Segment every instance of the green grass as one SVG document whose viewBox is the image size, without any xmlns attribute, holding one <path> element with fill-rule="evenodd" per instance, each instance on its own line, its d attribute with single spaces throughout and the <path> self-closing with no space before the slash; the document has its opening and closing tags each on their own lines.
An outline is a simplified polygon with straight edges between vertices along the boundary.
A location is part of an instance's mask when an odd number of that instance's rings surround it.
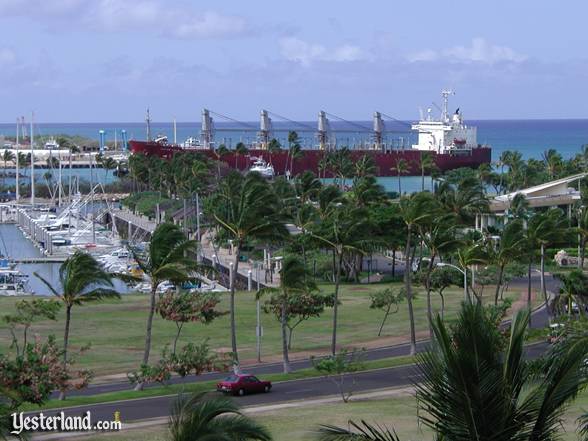
<svg viewBox="0 0 588 441">
<path fill-rule="evenodd" d="M 121 300 L 108 300 L 103 302 L 73 307 L 70 342 L 74 350 L 91 342 L 91 349 L 79 357 L 77 366 L 92 369 L 98 375 L 128 372 L 139 365 L 142 355 L 148 305 L 148 295 L 124 295 Z M 370 294 L 387 285 L 350 285 L 342 285 L 338 338 L 339 344 L 347 346 L 355 345 L 359 347 L 380 346 L 408 340 L 408 313 L 406 303 L 401 304 L 398 314 L 390 315 L 381 338 L 377 337 L 378 328 L 383 315 L 381 311 L 370 309 Z M 308 320 L 295 329 L 292 353 L 305 351 L 304 356 L 314 353 L 326 353 L 330 342 L 332 315 L 332 310 L 328 308 L 321 317 Z M 255 294 L 251 292 L 237 293 L 236 310 L 239 352 L 241 361 L 254 361 L 256 352 L 255 322 L 256 318 Z M 190 323 L 185 325 L 179 345 L 208 338 L 212 348 L 221 351 L 230 351 L 229 316 L 225 315 L 208 325 Z M 279 324 L 274 315 L 262 314 L 264 336 L 262 340 L 262 361 L 280 361 L 281 348 Z M 171 343 L 176 331 L 175 324 L 156 316 L 153 327 L 152 360 L 157 360 L 164 346 Z M 60 340 L 63 334 L 64 317 L 63 310 L 57 321 L 45 321 L 34 324 L 30 333 L 45 336 L 53 334 Z M 414 303 L 417 331 L 422 338 L 427 336 L 426 305 L 426 296 L 417 290 L 417 297 Z M 446 318 L 454 318 L 462 298 L 463 292 L 457 288 L 446 291 Z M 8 351 L 11 339 L 8 329 L 4 322 L 0 320 L 0 353 Z M 0 314 L 13 312 L 15 298 L 0 298 Z M 220 310 L 228 310 L 228 295 L 224 294 L 219 306 Z M 433 295 L 434 309 L 440 308 L 439 296 Z M 322 285 L 321 290 L 332 291 L 332 285 Z"/>
<path fill-rule="evenodd" d="M 91 342 L 91 349 L 79 358 L 78 366 L 92 369 L 99 375 L 126 372 L 138 366 L 142 355 L 148 305 L 148 295 L 124 295 L 120 301 L 114 300 L 74 307 L 72 315 L 71 334 L 71 344 L 74 349 Z M 343 345 L 390 344 L 393 336 L 399 341 L 405 341 L 408 333 L 408 316 L 406 304 L 401 305 L 400 312 L 389 317 L 382 339 L 376 336 L 382 315 L 381 311 L 369 309 L 370 294 L 383 286 L 347 285 L 342 287 L 339 326 L 339 343 Z M 255 336 L 256 306 L 254 293 L 241 292 L 236 295 L 238 342 L 241 360 L 255 360 Z M 325 351 L 330 341 L 332 313 L 328 308 L 321 317 L 308 320 L 295 330 L 292 351 Z M 180 344 L 209 338 L 212 349 L 230 351 L 229 316 L 225 315 L 209 325 L 197 323 L 185 324 Z M 262 344 L 262 358 L 279 355 L 281 351 L 279 323 L 273 315 L 262 314 L 264 333 Z M 154 321 L 152 359 L 156 360 L 164 346 L 172 341 L 176 331 L 175 324 L 156 316 Z M 57 322 L 47 321 L 35 323 L 31 332 L 46 336 L 54 333 L 61 340 L 64 322 L 62 313 Z M 417 330 L 426 331 L 425 295 L 417 296 L 415 304 Z M 461 291 L 457 289 L 447 294 L 447 316 L 454 315 L 462 296 Z M 0 353 L 8 350 L 11 339 L 6 325 L 0 321 Z M 15 298 L 0 298 L 0 311 L 7 313 L 12 311 Z M 223 295 L 219 309 L 228 311 L 228 295 Z M 332 288 L 327 285 L 322 285 L 324 291 Z"/>
<path fill-rule="evenodd" d="M 345 404 L 340 402 L 323 404 L 312 404 L 302 407 L 269 411 L 262 414 L 255 414 L 254 418 L 266 426 L 274 436 L 274 441 L 298 441 L 311 440 L 313 431 L 321 424 L 331 424 L 345 427 L 348 419 L 352 418 L 356 421 L 363 419 L 369 422 L 395 429 L 401 440 L 433 440 L 433 434 L 431 430 L 418 423 L 416 401 L 413 396 L 396 396 L 375 400 L 356 401 Z M 167 427 L 159 426 L 118 433 L 110 433 L 105 435 L 86 437 L 82 440 L 93 441 L 108 439 L 114 441 L 162 441 L 167 440 Z M 577 426 L 576 419 L 588 406 L 588 393 L 581 394 L 564 415 L 563 434 L 562 440 L 572 441 L 579 439 L 575 431 Z"/>
</svg>

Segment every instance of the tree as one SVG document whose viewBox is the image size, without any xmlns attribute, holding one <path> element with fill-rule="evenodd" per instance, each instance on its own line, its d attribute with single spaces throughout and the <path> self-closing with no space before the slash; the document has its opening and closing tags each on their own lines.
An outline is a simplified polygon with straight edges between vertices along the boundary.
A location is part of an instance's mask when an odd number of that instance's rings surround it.
<svg viewBox="0 0 588 441">
<path fill-rule="evenodd" d="M 436 439 L 459 441 L 481 440 L 512 441 L 542 441 L 557 439 L 563 412 L 585 383 L 584 361 L 586 356 L 586 344 L 564 350 L 554 349 L 538 373 L 531 362 L 525 359 L 525 335 L 529 314 L 526 310 L 519 312 L 513 320 L 509 339 L 505 337 L 498 328 L 505 309 L 486 309 L 480 304 L 464 303 L 456 324 L 447 325 L 438 316 L 434 323 L 435 338 L 432 348 L 418 357 L 417 368 L 423 380 L 416 385 L 419 420 L 434 431 Z M 376 426 L 362 433 L 330 426 L 321 426 L 319 439 L 326 441 L 390 440 L 390 433 Z M 356 429 L 362 425 L 352 424 Z"/>
<path fill-rule="evenodd" d="M 543 152 L 542 156 L 545 168 L 546 168 L 550 179 L 552 180 L 555 179 L 561 170 L 563 165 L 563 159 L 561 155 L 557 150 L 553 149 L 548 149 L 547 151 Z"/>
<path fill-rule="evenodd" d="M 413 235 L 419 224 L 428 222 L 430 218 L 434 215 L 435 207 L 435 203 L 433 197 L 430 193 L 421 192 L 407 196 L 401 197 L 399 205 L 402 218 L 407 228 L 406 243 L 404 254 L 405 264 L 404 277 L 405 289 L 409 313 L 410 338 L 411 342 L 410 355 L 416 354 L 416 341 L 415 322 L 413 306 L 412 277 L 412 268 L 414 256 L 412 252 L 412 247 Z"/>
<path fill-rule="evenodd" d="M 430 254 L 427 267 L 426 266 L 424 281 L 427 297 L 427 314 L 428 322 L 431 323 L 433 318 L 431 299 L 431 289 L 430 277 L 435 265 L 435 260 L 443 255 L 455 249 L 459 244 L 456 234 L 456 228 L 455 219 L 451 214 L 443 215 L 440 214 L 433 217 L 427 222 L 419 222 L 417 225 L 421 240 L 428 249 Z M 433 338 L 432 329 L 430 326 L 430 337 Z"/>
<path fill-rule="evenodd" d="M 190 322 L 201 322 L 205 324 L 209 324 L 216 318 L 223 314 L 214 309 L 220 301 L 218 294 L 212 293 L 194 293 L 186 292 L 176 293 L 171 290 L 161 295 L 157 303 L 156 310 L 164 320 L 173 321 L 178 329 L 173 344 L 173 350 L 172 355 L 176 354 L 177 343 L 184 324 Z"/>
<path fill-rule="evenodd" d="M 536 212 L 527 220 L 525 232 L 527 250 L 528 266 L 528 272 L 527 307 L 531 309 L 531 271 L 536 251 L 539 250 L 540 254 L 540 261 L 541 293 L 547 305 L 547 296 L 545 284 L 545 250 L 547 245 L 561 241 L 568 237 L 569 231 L 566 218 L 560 209 L 553 208 L 545 212 Z"/>
<path fill-rule="evenodd" d="M 467 177 L 455 185 L 447 181 L 442 182 L 438 187 L 436 193 L 437 199 L 446 213 L 451 213 L 455 216 L 458 223 L 466 225 L 471 224 L 476 214 L 482 213 L 488 211 L 488 201 L 481 185 L 474 177 Z"/>
<path fill-rule="evenodd" d="M 265 288 L 259 291 L 258 298 L 265 294 L 275 295 L 269 302 L 269 306 L 276 314 L 279 318 L 281 329 L 283 360 L 283 365 L 284 373 L 290 373 L 291 369 L 289 359 L 289 338 L 287 329 L 289 321 L 292 318 L 291 313 L 291 305 L 296 295 L 306 295 L 317 289 L 313 281 L 305 276 L 306 270 L 301 260 L 294 256 L 286 256 L 282 262 L 282 267 L 280 271 L 280 282 L 278 288 Z M 290 338 L 291 336 L 293 327 L 290 330 Z"/>
<path fill-rule="evenodd" d="M 4 182 L 7 166 L 7 162 L 12 161 L 14 161 L 15 157 L 14 153 L 13 153 L 9 150 L 5 149 L 3 154 L 2 157 L 4 164 L 4 175 L 3 184 Z"/>
<path fill-rule="evenodd" d="M 335 288 L 334 295 L 333 325 L 332 329 L 331 352 L 333 356 L 336 352 L 339 291 L 341 280 L 341 272 L 345 253 L 364 253 L 375 239 L 369 235 L 372 226 L 364 209 L 354 207 L 344 203 L 334 202 L 326 206 L 326 217 L 315 228 L 311 234 L 321 243 L 329 248 L 333 255 Z"/>
<path fill-rule="evenodd" d="M 22 354 L 20 349 L 25 350 L 28 342 L 28 330 L 35 321 L 44 319 L 53 320 L 57 320 L 57 314 L 62 306 L 60 302 L 53 300 L 32 299 L 34 300 L 21 300 L 16 302 L 15 306 L 16 312 L 13 314 L 4 315 L 3 320 L 8 325 L 12 338 L 11 348 L 14 348 L 17 356 Z M 20 344 L 17 335 L 18 327 L 22 328 L 22 343 Z"/>
<path fill-rule="evenodd" d="M 453 268 L 446 266 L 439 267 L 435 267 L 429 278 L 429 285 L 431 290 L 438 293 L 441 299 L 441 308 L 440 315 L 442 320 L 444 319 L 445 303 L 444 290 L 453 285 L 460 286 L 463 282 L 463 281 L 459 274 Z"/>
<path fill-rule="evenodd" d="M 371 295 L 371 300 L 370 309 L 380 309 L 385 312 L 378 332 L 378 336 L 381 336 L 382 331 L 386 321 L 390 313 L 397 313 L 399 309 L 399 305 L 406 297 L 403 289 L 393 290 L 390 287 Z"/>
<path fill-rule="evenodd" d="M 425 173 L 431 169 L 435 166 L 435 162 L 433 157 L 430 152 L 421 152 L 419 162 L 419 167 L 421 171 L 421 191 L 424 191 L 425 187 Z"/>
<path fill-rule="evenodd" d="M 102 160 L 101 164 L 105 171 L 105 183 L 107 178 L 109 171 L 116 169 L 117 165 L 118 165 L 116 160 L 115 160 L 111 157 L 106 157 Z"/>
<path fill-rule="evenodd" d="M 321 358 L 318 360 L 311 356 L 311 362 L 315 370 L 316 370 L 330 380 L 337 386 L 343 402 L 347 403 L 351 397 L 354 391 L 353 389 L 356 383 L 354 373 L 362 370 L 364 366 L 365 350 L 356 350 L 350 351 L 343 349 L 339 352 L 328 357 Z M 351 379 L 351 385 L 347 386 L 346 380 Z"/>
<path fill-rule="evenodd" d="M 564 273 L 555 274 L 555 277 L 561 282 L 559 295 L 554 302 L 555 310 L 561 314 L 566 313 L 571 317 L 574 311 L 573 303 L 577 304 L 578 312 L 583 315 L 586 307 L 588 304 L 588 277 L 581 270 L 575 269 L 566 274 Z"/>
<path fill-rule="evenodd" d="M 235 147 L 235 168 L 238 169 L 238 160 L 239 156 L 243 156 L 247 155 L 248 151 L 247 147 L 246 146 L 243 142 L 238 142 Z"/>
<path fill-rule="evenodd" d="M 394 169 L 395 169 L 398 179 L 398 187 L 399 197 L 402 196 L 401 185 L 401 176 L 404 174 L 408 174 L 409 170 L 409 166 L 408 162 L 404 159 L 398 159 L 396 162 Z"/>
<path fill-rule="evenodd" d="M 170 441 L 207 441 L 211 440 L 272 441 L 269 431 L 250 418 L 242 414 L 234 401 L 228 398 L 210 396 L 204 393 L 199 393 L 192 395 L 179 395 L 173 405 L 169 425 Z"/>
<path fill-rule="evenodd" d="M 66 370 L 68 359 L 68 349 L 72 307 L 80 306 L 87 302 L 99 301 L 105 298 L 120 298 L 119 294 L 113 288 L 112 275 L 104 271 L 94 257 L 81 251 L 77 251 L 60 266 L 59 273 L 60 289 L 56 289 L 53 285 L 36 272 L 34 273 L 64 305 L 66 314 L 63 349 L 63 369 Z M 65 399 L 65 391 L 61 390 L 60 395 L 60 400 Z"/>
<path fill-rule="evenodd" d="M 281 218 L 279 202 L 266 180 L 256 173 L 249 173 L 244 177 L 236 172 L 231 172 L 220 183 L 218 188 L 207 201 L 208 209 L 216 223 L 232 242 L 234 247 L 234 258 L 230 283 L 230 307 L 231 341 L 235 370 L 239 369 L 239 361 L 237 349 L 235 297 L 236 281 L 242 248 L 250 241 L 255 239 L 265 241 L 278 240 L 287 236 L 288 232 Z"/>
<path fill-rule="evenodd" d="M 504 228 L 500 236 L 497 246 L 493 250 L 491 260 L 498 268 L 498 273 L 494 301 L 497 306 L 501 287 L 503 284 L 503 279 L 505 267 L 510 263 L 523 256 L 525 249 L 525 240 L 523 226 L 523 222 L 517 219 L 507 223 Z"/>
<path fill-rule="evenodd" d="M 289 131 L 288 136 L 288 152 L 286 160 L 285 168 L 284 173 L 289 170 L 291 174 L 295 159 L 303 157 L 303 152 L 300 143 L 300 139 L 298 133 L 295 131 Z"/>
<path fill-rule="evenodd" d="M 145 274 L 149 277 L 151 285 L 150 296 L 150 304 L 147 319 L 144 352 L 141 365 L 148 365 L 151 347 L 152 326 L 156 305 L 156 297 L 157 289 L 160 283 L 167 280 L 177 284 L 195 279 L 197 271 L 206 269 L 197 263 L 190 253 L 195 253 L 197 249 L 197 242 L 193 240 L 188 240 L 180 227 L 169 223 L 161 223 L 153 233 L 146 254 L 142 254 L 135 250 L 131 250 L 138 265 Z M 143 383 L 137 383 L 135 389 L 140 391 L 143 387 Z"/>
<path fill-rule="evenodd" d="M 577 230 L 580 240 L 580 257 L 579 255 L 580 263 L 580 268 L 584 268 L 584 264 L 586 251 L 586 246 L 588 242 L 588 209 L 584 208 L 578 209 L 578 223 Z"/>
</svg>

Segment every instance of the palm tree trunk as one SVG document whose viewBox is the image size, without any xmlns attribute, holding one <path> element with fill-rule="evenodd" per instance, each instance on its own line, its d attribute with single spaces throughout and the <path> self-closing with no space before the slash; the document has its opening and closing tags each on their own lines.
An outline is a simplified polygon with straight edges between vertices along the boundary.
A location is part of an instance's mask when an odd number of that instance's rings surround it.
<svg viewBox="0 0 588 441">
<path fill-rule="evenodd" d="M 425 183 L 424 185 L 425 171 L 424 167 L 421 167 L 421 191 L 424 191 Z"/>
<path fill-rule="evenodd" d="M 432 316 L 431 290 L 431 286 L 430 279 L 434 264 L 435 254 L 436 253 L 432 253 L 429 263 L 427 271 L 426 280 L 427 302 L 427 314 L 429 329 L 430 339 L 433 339 Z"/>
<path fill-rule="evenodd" d="M 529 260 L 528 269 L 528 277 L 527 298 L 527 308 L 529 311 L 529 313 L 531 312 L 531 290 L 532 286 L 531 281 L 532 263 L 532 259 L 530 256 Z M 529 314 L 529 329 L 531 326 L 531 315 Z"/>
<path fill-rule="evenodd" d="M 341 274 L 341 269 L 343 257 L 343 253 L 341 249 L 337 260 L 337 264 L 335 276 L 335 291 L 334 295 L 333 318 L 332 340 L 331 345 L 331 352 L 333 356 L 336 354 L 337 327 L 338 315 L 338 299 L 340 282 Z"/>
<path fill-rule="evenodd" d="M 411 232 L 411 225 L 408 225 L 406 248 L 405 249 L 405 269 L 404 273 L 406 294 L 409 311 L 410 339 L 411 339 L 410 346 L 410 355 L 416 355 L 416 339 L 414 313 L 412 299 L 411 271 L 412 269 L 410 253 L 411 255 L 411 246 L 410 242 Z"/>
<path fill-rule="evenodd" d="M 150 296 L 150 308 L 146 327 L 145 342 L 144 353 L 142 361 L 142 365 L 147 365 L 149 361 L 150 351 L 151 348 L 152 330 L 153 319 L 155 311 L 156 301 L 156 293 L 157 287 L 159 283 L 157 280 L 152 280 L 152 284 Z M 138 382 L 135 387 L 134 390 L 138 391 L 142 390 L 144 386 L 144 382 Z"/>
<path fill-rule="evenodd" d="M 66 310 L 66 317 L 64 334 L 63 353 L 63 371 L 65 372 L 67 369 L 67 353 L 69 341 L 70 326 L 71 320 L 71 313 L 72 305 L 67 305 Z M 65 390 L 61 390 L 59 396 L 59 400 L 65 400 Z"/>
<path fill-rule="evenodd" d="M 545 245 L 541 243 L 541 259 L 540 263 L 541 271 L 540 269 L 541 275 L 541 291 L 544 299 L 545 305 L 546 307 L 548 302 L 547 296 L 545 278 Z"/>
<path fill-rule="evenodd" d="M 234 263 L 230 283 L 230 315 L 231 337 L 231 343 L 233 362 L 233 370 L 237 373 L 240 371 L 238 354 L 236 334 L 235 304 L 235 292 L 238 269 L 241 246 L 239 241 L 235 249 Z"/>
<path fill-rule="evenodd" d="M 399 171 L 400 170 L 397 170 L 398 180 L 399 198 L 402 194 L 401 189 L 401 175 Z"/>
<path fill-rule="evenodd" d="M 392 275 L 393 279 L 395 277 L 396 263 L 396 248 L 393 248 L 392 265 Z"/>
<path fill-rule="evenodd" d="M 176 322 L 177 329 L 177 333 L 174 340 L 173 347 L 173 355 L 177 354 L 176 353 L 177 343 L 180 336 L 181 331 L 184 323 L 182 322 Z"/>
<path fill-rule="evenodd" d="M 287 326 L 286 328 L 287 316 L 286 312 L 287 306 L 287 296 L 283 293 L 282 305 L 281 310 L 281 331 L 282 335 L 283 357 L 283 369 L 286 374 L 291 372 L 290 362 L 289 361 L 288 345 Z"/>
<path fill-rule="evenodd" d="M 495 306 L 497 305 L 500 291 L 500 288 L 502 284 L 503 274 L 504 270 L 504 266 L 502 263 L 499 268 L 498 278 L 497 283 L 495 295 Z"/>
</svg>

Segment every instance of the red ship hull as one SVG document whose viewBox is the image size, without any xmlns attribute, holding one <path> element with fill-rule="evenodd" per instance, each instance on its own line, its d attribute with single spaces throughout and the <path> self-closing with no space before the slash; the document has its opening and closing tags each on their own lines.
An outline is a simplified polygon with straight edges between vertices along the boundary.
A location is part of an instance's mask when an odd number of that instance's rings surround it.
<svg viewBox="0 0 588 441">
<path fill-rule="evenodd" d="M 292 161 L 286 150 L 270 154 L 267 150 L 251 149 L 247 155 L 236 155 L 232 150 L 219 159 L 235 170 L 248 170 L 255 158 L 262 158 L 268 163 L 272 164 L 277 175 L 285 175 L 287 166 L 293 176 L 308 170 L 319 176 L 319 164 L 326 152 L 318 150 L 303 150 L 304 155 Z M 385 176 L 396 176 L 396 164 L 401 158 L 408 162 L 409 174 L 416 175 L 420 174 L 419 160 L 422 152 L 413 148 L 405 150 L 394 150 L 385 152 L 370 150 L 351 150 L 352 161 L 356 161 L 363 156 L 367 155 L 373 158 L 377 168 L 376 176 Z M 491 147 L 479 147 L 461 155 L 431 153 L 439 170 L 446 171 L 462 167 L 476 168 L 482 164 L 491 162 Z M 153 142 L 137 141 L 129 141 L 131 152 L 149 155 L 156 155 L 162 158 L 170 159 L 174 154 L 181 152 L 190 152 L 203 154 L 212 159 L 218 159 L 214 150 L 196 149 L 185 149 L 178 146 Z M 327 171 L 326 176 L 330 176 Z"/>
</svg>

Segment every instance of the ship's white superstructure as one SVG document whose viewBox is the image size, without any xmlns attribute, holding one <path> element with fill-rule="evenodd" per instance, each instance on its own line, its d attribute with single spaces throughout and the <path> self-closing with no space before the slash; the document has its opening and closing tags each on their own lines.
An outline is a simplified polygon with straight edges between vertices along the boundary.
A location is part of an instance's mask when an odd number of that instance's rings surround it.
<svg viewBox="0 0 588 441">
<path fill-rule="evenodd" d="M 424 151 L 433 151 L 439 153 L 454 153 L 467 152 L 474 148 L 478 147 L 477 140 L 477 128 L 466 126 L 463 121 L 463 117 L 458 108 L 450 117 L 448 111 L 448 96 L 454 93 L 449 90 L 442 91 L 443 101 L 443 106 L 440 119 L 434 119 L 431 115 L 431 109 L 428 109 L 426 118 L 422 118 L 418 123 L 412 125 L 412 129 L 418 132 L 418 143 L 412 145 L 412 148 Z"/>
</svg>

